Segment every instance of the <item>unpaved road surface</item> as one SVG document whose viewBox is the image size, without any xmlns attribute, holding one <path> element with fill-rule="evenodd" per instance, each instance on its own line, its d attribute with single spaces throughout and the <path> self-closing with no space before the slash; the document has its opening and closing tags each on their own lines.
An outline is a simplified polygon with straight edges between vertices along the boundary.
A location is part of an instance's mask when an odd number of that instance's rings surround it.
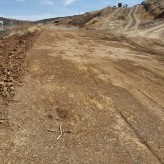
<svg viewBox="0 0 164 164">
<path fill-rule="evenodd" d="M 134 163 L 153 164 L 164 163 L 164 75 L 163 54 L 164 50 L 162 41 L 152 40 L 144 40 L 143 38 L 131 39 L 121 36 L 113 35 L 109 33 L 92 31 L 69 30 L 55 29 L 46 27 L 41 33 L 34 45 L 27 55 L 28 72 L 23 81 L 22 86 L 17 88 L 15 100 L 8 107 L 0 106 L 8 109 L 7 120 L 1 121 L 0 128 L 0 163 L 15 164 L 19 163 L 26 164 L 52 164 L 59 163 L 63 164 L 67 163 L 72 164 L 104 164 L 108 163 L 113 164 L 119 163 L 130 164 Z M 62 129 L 62 136 L 57 140 Z M 61 125 L 61 130 L 58 129 Z"/>
<path fill-rule="evenodd" d="M 137 16 L 138 7 L 134 7 L 134 9 L 133 7 L 129 13 L 128 18 L 129 18 L 127 26 L 125 28 L 126 32 L 128 30 L 133 30 L 131 29 L 136 30 L 138 28 L 140 21 Z"/>
<path fill-rule="evenodd" d="M 139 33 L 142 35 L 147 38 L 151 38 L 149 37 L 156 38 L 160 38 L 160 36 L 162 40 L 164 37 L 164 23 L 160 24 L 156 26 L 149 29 L 145 30 Z"/>
</svg>

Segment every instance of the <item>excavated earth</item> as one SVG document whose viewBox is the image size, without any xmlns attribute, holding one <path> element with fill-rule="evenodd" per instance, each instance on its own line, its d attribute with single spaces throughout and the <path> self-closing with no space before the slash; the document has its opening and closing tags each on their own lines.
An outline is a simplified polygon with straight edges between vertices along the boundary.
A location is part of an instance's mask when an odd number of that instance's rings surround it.
<svg viewBox="0 0 164 164">
<path fill-rule="evenodd" d="M 0 39 L 0 130 L 0 163 L 5 164 L 52 164 L 59 163 L 63 164 L 67 163 L 72 164 L 104 164 L 108 163 L 113 164 L 159 164 L 164 163 L 164 56 L 163 23 L 153 25 L 153 27 L 139 28 L 143 20 L 137 13 L 143 10 L 139 7 L 126 10 L 126 23 L 123 23 L 122 30 L 118 32 L 110 30 L 106 31 L 98 30 L 88 30 L 71 27 L 56 26 L 52 23 L 44 25 L 35 25 L 38 31 L 17 35 L 7 36 Z M 108 26 L 109 21 L 105 18 L 104 29 Z M 119 14 L 116 11 L 114 14 L 117 18 Z M 119 13 L 125 9 L 118 9 Z"/>
<path fill-rule="evenodd" d="M 32 45 L 33 39 L 36 34 L 37 33 L 28 33 L 20 36 L 16 35 L 15 35 L 6 38 L 1 37 L 0 44 L 0 89 L 0 96 L 2 96 L 3 100 L 7 101 L 11 101 L 15 94 L 15 86 L 19 85 L 19 83 L 21 83 L 20 79 L 23 74 L 24 76 L 25 71 L 24 69 L 26 65 L 26 57 L 25 53 L 30 47 Z"/>
</svg>

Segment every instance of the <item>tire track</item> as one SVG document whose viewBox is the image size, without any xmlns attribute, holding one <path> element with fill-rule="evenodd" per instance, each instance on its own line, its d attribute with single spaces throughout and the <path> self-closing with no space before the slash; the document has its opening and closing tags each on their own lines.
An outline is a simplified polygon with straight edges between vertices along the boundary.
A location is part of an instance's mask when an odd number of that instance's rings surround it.
<svg viewBox="0 0 164 164">
<path fill-rule="evenodd" d="M 132 8 L 128 16 L 129 20 L 129 22 L 125 28 L 126 31 L 133 28 L 137 29 L 139 23 L 139 19 L 138 21 L 136 14 L 137 10 L 137 7 L 133 8 Z"/>
<path fill-rule="evenodd" d="M 161 108 L 161 112 L 162 110 L 162 113 L 164 108 L 159 104 L 147 95 L 140 90 L 139 91 L 140 93 L 144 95 L 144 96 L 155 104 L 160 108 Z"/>
<path fill-rule="evenodd" d="M 133 131 L 136 135 L 140 142 L 142 144 L 147 148 L 149 152 L 151 152 L 153 156 L 157 159 L 159 163 L 163 164 L 163 162 L 159 155 L 157 154 L 156 153 L 151 147 L 140 135 L 135 128 L 131 125 L 127 119 L 122 113 L 123 112 L 121 112 L 117 110 L 122 118 Z"/>
<path fill-rule="evenodd" d="M 148 38 L 149 36 L 149 35 L 158 30 L 162 31 L 163 30 L 164 32 L 164 24 L 160 25 L 159 25 L 150 29 L 146 30 L 143 35 L 144 37 Z"/>
<path fill-rule="evenodd" d="M 155 151 L 149 144 L 140 134 L 131 122 L 129 121 L 128 120 L 127 116 L 124 114 L 123 113 L 117 106 L 116 109 L 116 110 L 119 115 L 122 119 L 133 132 L 136 136 L 140 144 L 144 146 L 152 155 L 153 157 L 154 155 L 154 159 L 155 157 L 157 161 L 161 164 L 163 164 L 163 162 L 160 156 Z M 88 75 L 92 78 L 96 85 L 97 86 L 101 85 L 99 84 L 101 83 L 98 83 L 96 78 L 93 72 L 92 73 L 92 69 L 89 67 L 83 62 L 82 61 L 83 65 L 87 68 Z M 117 99 L 118 99 L 117 95 L 113 96 Z M 144 93 L 139 90 L 142 94 Z M 154 102 L 156 101 L 151 100 Z M 159 104 L 157 105 L 160 106 L 162 108 Z"/>
</svg>

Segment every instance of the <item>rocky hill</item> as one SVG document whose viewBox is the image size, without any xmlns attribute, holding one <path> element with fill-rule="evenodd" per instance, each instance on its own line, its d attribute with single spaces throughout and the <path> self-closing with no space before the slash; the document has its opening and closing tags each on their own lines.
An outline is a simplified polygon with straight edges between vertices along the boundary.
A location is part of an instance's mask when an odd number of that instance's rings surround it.
<svg viewBox="0 0 164 164">
<path fill-rule="evenodd" d="M 151 15 L 153 15 L 155 19 L 159 19 L 159 18 L 161 19 L 162 18 L 163 20 L 164 16 L 164 1 L 162 0 L 147 0 L 142 3 L 142 4 L 147 12 Z"/>
</svg>

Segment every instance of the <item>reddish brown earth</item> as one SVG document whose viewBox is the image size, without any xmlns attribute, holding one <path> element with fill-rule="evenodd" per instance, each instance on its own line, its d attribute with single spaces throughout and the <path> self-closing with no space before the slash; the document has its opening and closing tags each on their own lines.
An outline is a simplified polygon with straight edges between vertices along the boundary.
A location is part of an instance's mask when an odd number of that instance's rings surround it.
<svg viewBox="0 0 164 164">
<path fill-rule="evenodd" d="M 26 57 L 25 52 L 29 49 L 33 42 L 33 38 L 35 37 L 36 33 L 28 33 L 21 36 L 15 35 L 6 38 L 1 37 L 0 44 L 0 62 L 1 60 L 0 67 L 0 95 L 5 101 L 9 101 L 14 97 L 15 93 L 15 86 L 18 85 L 19 85 L 20 81 L 19 81 L 21 76 L 24 75 L 24 69 L 26 65 Z"/>
<path fill-rule="evenodd" d="M 18 62 L 23 69 L 28 68 L 28 70 L 22 79 L 22 86 L 16 87 L 16 94 L 14 98 L 14 102 L 10 102 L 7 107 L 1 103 L 0 110 L 0 163 L 76 163 L 138 163 L 147 163 L 151 164 L 164 163 L 164 105 L 163 101 L 164 95 L 164 88 L 163 41 L 138 37 L 138 40 L 133 37 L 129 38 L 125 36 L 108 32 L 77 30 L 69 28 L 60 29 L 50 25 L 42 28 L 40 34 L 22 60 L 26 57 L 26 68 L 23 62 Z M 1 41 L 4 52 L 6 43 L 13 43 L 13 37 Z M 20 38 L 15 40 L 16 47 L 25 49 L 24 44 L 21 46 L 18 45 Z M 60 134 L 59 126 L 63 131 L 63 135 L 57 140 Z M 12 46 L 6 50 L 13 51 Z M 29 40 L 25 36 L 26 44 Z M 28 38 L 34 38 L 30 36 Z"/>
</svg>

